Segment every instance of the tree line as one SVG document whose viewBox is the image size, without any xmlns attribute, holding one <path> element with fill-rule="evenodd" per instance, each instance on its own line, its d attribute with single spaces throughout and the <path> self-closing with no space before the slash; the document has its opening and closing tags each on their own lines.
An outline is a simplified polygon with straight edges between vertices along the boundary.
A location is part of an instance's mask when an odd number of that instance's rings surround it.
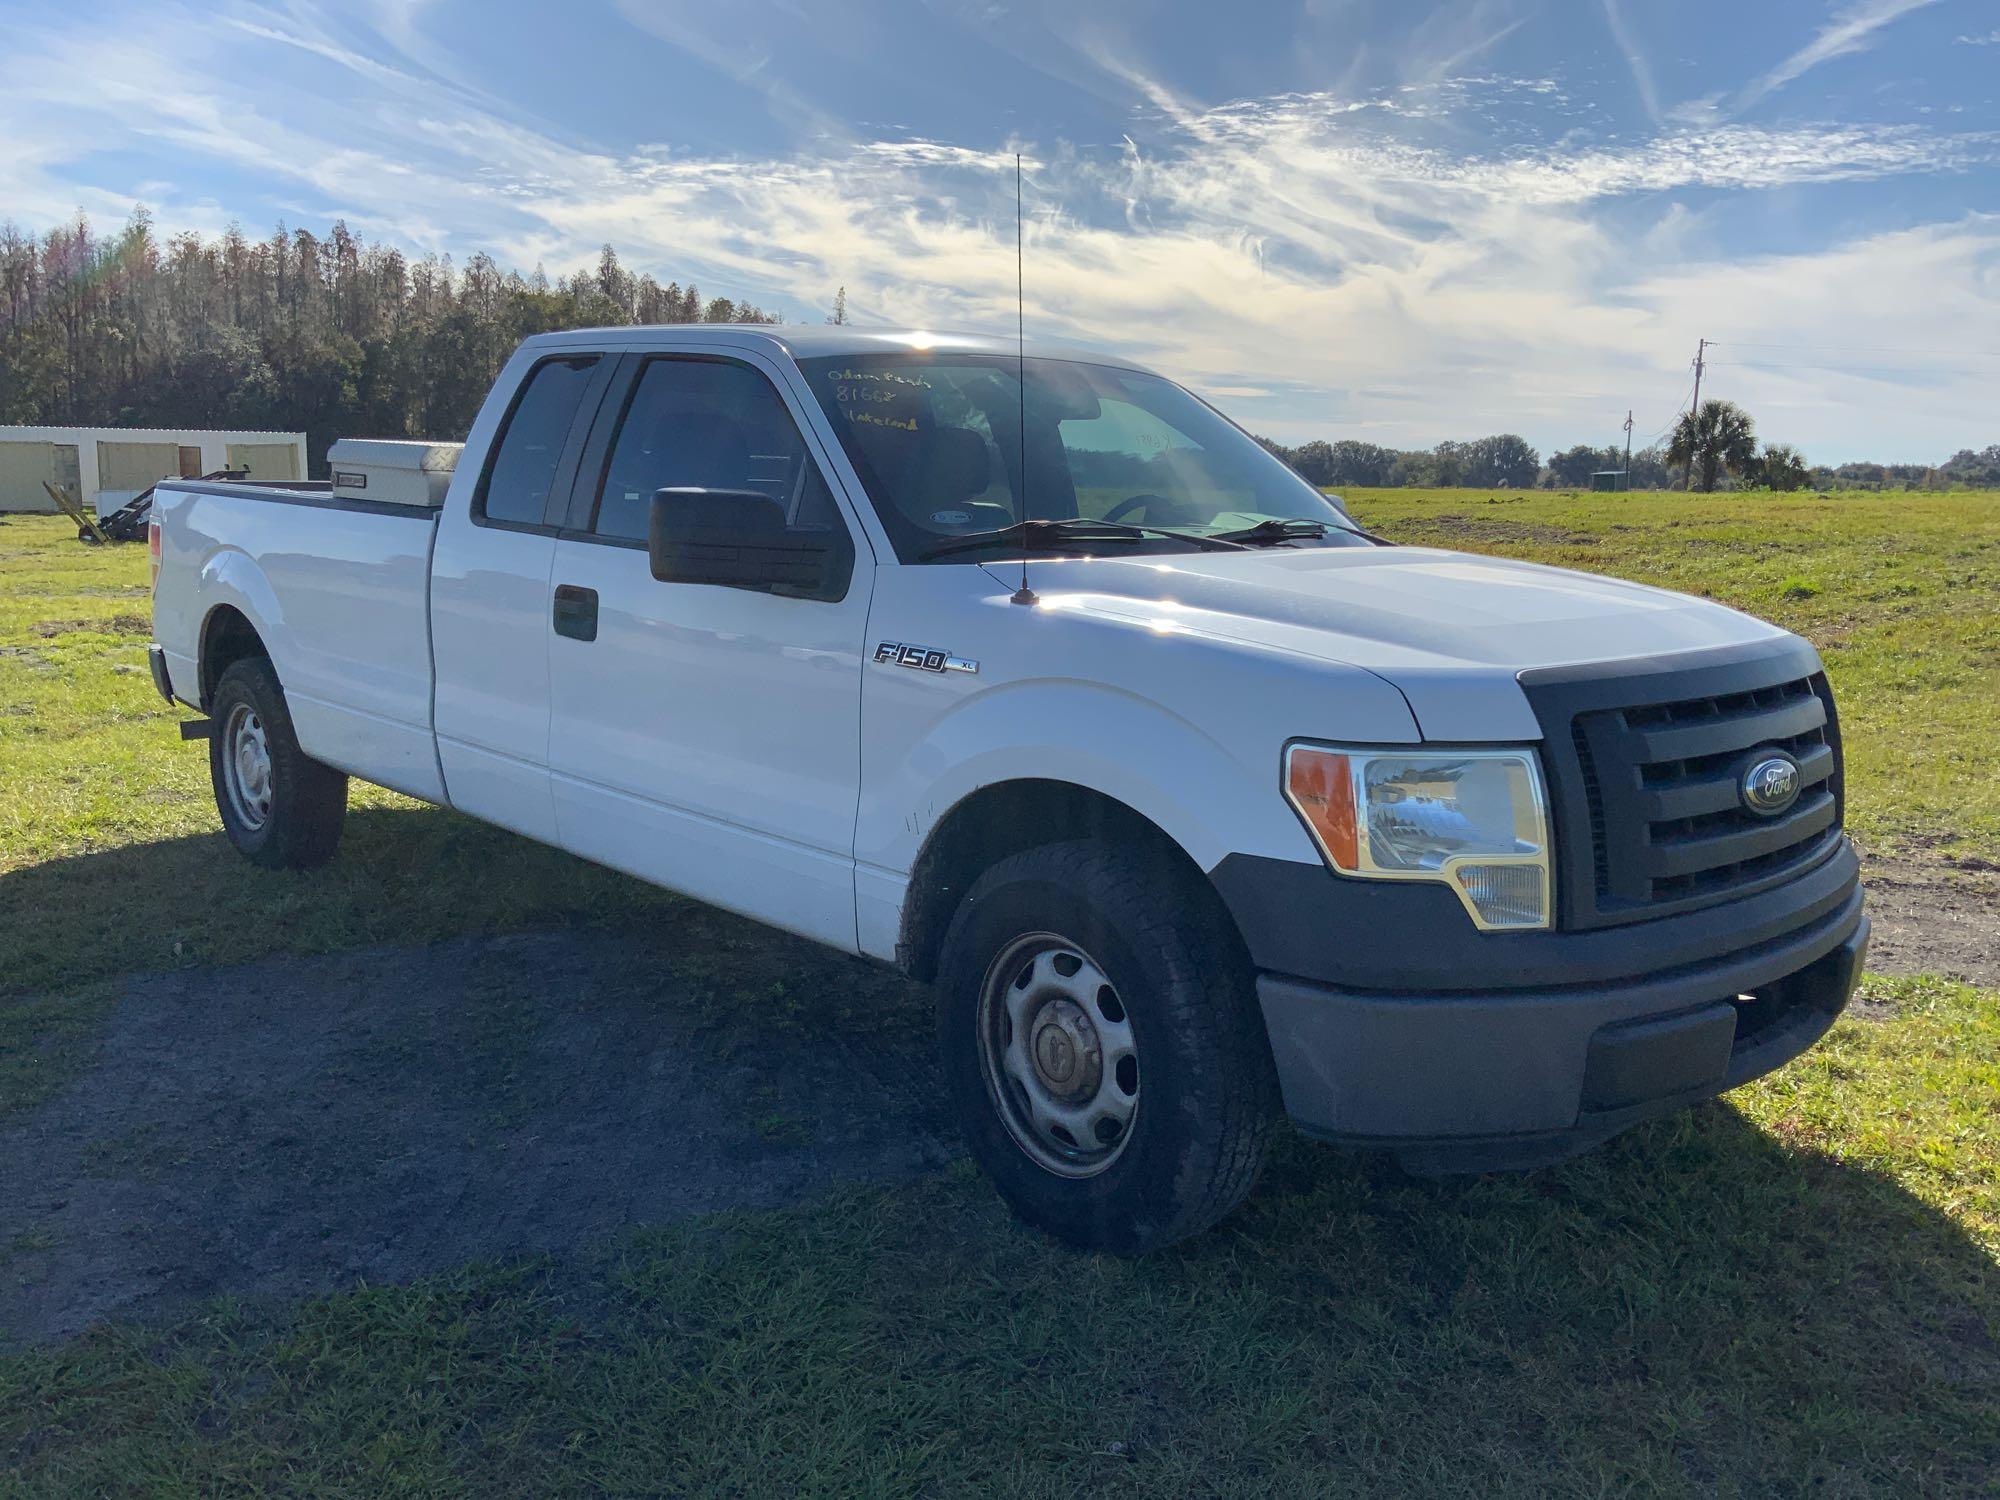
<svg viewBox="0 0 2000 1500">
<path fill-rule="evenodd" d="M 1963 449 L 1939 465 L 1856 463 L 1811 466 L 1796 448 L 1786 443 L 1758 443 L 1752 416 L 1734 401 L 1710 400 L 1679 417 L 1666 444 L 1653 444 L 1630 453 L 1629 476 L 1612 487 L 1642 489 L 1762 488 L 1776 490 L 2000 488 L 2000 443 L 1979 450 Z M 1589 488 L 1598 473 L 1618 474 L 1629 468 L 1623 447 L 1580 444 L 1550 454 L 1546 460 L 1519 435 L 1501 434 L 1466 442 L 1445 442 L 1428 449 L 1402 450 L 1355 440 L 1314 440 L 1292 447 L 1261 436 L 1256 440 L 1321 488 L 1368 487 Z"/>
<path fill-rule="evenodd" d="M 143 210 L 115 236 L 98 235 L 83 215 L 38 237 L 0 223 L 0 423 L 304 430 L 315 473 L 338 435 L 463 437 L 500 367 L 522 337 L 587 326 L 780 320 L 752 304 L 626 270 L 609 244 L 594 269 L 551 280 L 541 271 L 503 270 L 490 255 L 408 257 L 393 247 L 363 241 L 339 221 L 324 235 L 280 224 L 268 238 L 252 241 L 234 226 L 217 238 L 184 233 L 162 240 Z M 2000 487 L 2000 444 L 1960 452 L 1939 465 L 1811 465 L 1783 443 L 1758 446 L 1749 416 L 1731 402 L 1710 402 L 1681 418 L 1671 441 L 1632 453 L 1629 488 L 1746 486 L 1780 488 Z M 1405 451 L 1357 440 L 1316 440 L 1292 447 L 1259 438 L 1313 483 L 1329 487 L 1588 488 L 1595 472 L 1627 467 L 1621 447 L 1579 444 L 1543 457 L 1519 435 L 1502 434 Z M 844 287 L 828 322 L 846 322 Z"/>
<path fill-rule="evenodd" d="M 116 236 L 99 236 L 82 216 L 39 237 L 0 224 L 0 423 L 304 430 L 316 473 L 333 438 L 345 435 L 463 438 L 501 365 L 524 336 L 567 328 L 641 323 L 776 322 L 755 305 L 627 271 L 607 244 L 595 269 L 551 281 L 539 268 L 524 275 L 477 253 L 456 267 L 448 256 L 408 257 L 392 247 L 363 241 L 339 221 L 324 235 L 281 225 L 265 240 L 251 240 L 233 226 L 218 238 L 182 233 L 162 241 L 143 211 Z"/>
</svg>

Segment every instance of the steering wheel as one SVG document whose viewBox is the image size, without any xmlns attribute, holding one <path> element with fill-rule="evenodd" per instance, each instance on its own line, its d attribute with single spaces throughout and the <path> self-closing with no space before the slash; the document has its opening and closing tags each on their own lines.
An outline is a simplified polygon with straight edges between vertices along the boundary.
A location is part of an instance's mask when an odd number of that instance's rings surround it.
<svg viewBox="0 0 2000 1500">
<path fill-rule="evenodd" d="M 1144 508 L 1149 522 L 1156 525 L 1191 525 L 1197 522 L 1191 507 L 1182 502 L 1148 492 L 1131 495 L 1109 508 L 1102 518 L 1106 522 L 1118 522 L 1135 510 Z"/>
</svg>

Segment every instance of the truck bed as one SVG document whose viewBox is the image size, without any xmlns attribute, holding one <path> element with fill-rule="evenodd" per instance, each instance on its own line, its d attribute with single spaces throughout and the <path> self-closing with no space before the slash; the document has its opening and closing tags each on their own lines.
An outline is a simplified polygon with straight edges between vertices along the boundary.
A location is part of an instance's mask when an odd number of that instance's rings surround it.
<svg viewBox="0 0 2000 1500">
<path fill-rule="evenodd" d="M 155 492 L 155 515 L 161 526 L 161 556 L 154 608 L 156 638 L 163 649 L 177 697 L 199 708 L 212 686 L 202 667 L 203 642 L 229 618 L 218 610 L 229 605 L 256 622 L 284 687 L 300 743 L 313 758 L 428 801 L 445 798 L 432 735 L 432 664 L 428 620 L 429 567 L 438 514 L 433 508 L 336 497 L 325 483 L 253 484 L 223 481 L 164 481 Z"/>
</svg>

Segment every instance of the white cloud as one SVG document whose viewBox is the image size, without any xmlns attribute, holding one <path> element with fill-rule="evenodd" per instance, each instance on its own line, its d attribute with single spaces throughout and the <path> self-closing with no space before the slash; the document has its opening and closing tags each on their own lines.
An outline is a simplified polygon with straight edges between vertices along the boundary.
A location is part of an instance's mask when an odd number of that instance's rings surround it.
<svg viewBox="0 0 2000 1500">
<path fill-rule="evenodd" d="M 2000 215 L 1972 215 L 1956 222 L 1881 233 L 1810 254 L 1776 255 L 1731 262 L 1705 261 L 1649 272 L 1625 290 L 1656 321 L 1718 339 L 1704 391 L 1739 400 L 1756 414 L 1768 438 L 1798 442 L 1815 461 L 1867 457 L 1893 461 L 1939 461 L 1961 446 L 1982 446 L 1998 436 L 1991 392 L 2000 375 Z"/>
<path fill-rule="evenodd" d="M 1745 88 L 1737 98 L 1737 109 L 1744 109 L 1826 61 L 1866 49 L 1873 33 L 1906 14 L 1930 4 L 1936 0 L 1856 0 L 1837 13 L 1812 40 Z"/>
<path fill-rule="evenodd" d="M 1607 24 L 1615 42 L 1628 65 L 1642 105 L 1651 119 L 1657 123 L 1663 118 L 1656 86 L 1649 64 L 1640 50 L 1622 11 L 1620 0 L 1601 0 Z"/>
</svg>

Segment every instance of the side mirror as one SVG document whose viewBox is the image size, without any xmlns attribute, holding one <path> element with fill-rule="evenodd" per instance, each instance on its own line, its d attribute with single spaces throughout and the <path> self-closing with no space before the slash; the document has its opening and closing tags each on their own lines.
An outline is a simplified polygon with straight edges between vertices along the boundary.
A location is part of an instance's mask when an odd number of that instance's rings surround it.
<svg viewBox="0 0 2000 1500">
<path fill-rule="evenodd" d="M 699 583 L 819 598 L 837 598 L 845 593 L 846 575 L 835 577 L 836 538 L 832 533 L 789 528 L 783 506 L 762 491 L 730 488 L 670 487 L 657 490 L 652 497 L 647 535 L 651 575 L 665 582 Z"/>
</svg>

